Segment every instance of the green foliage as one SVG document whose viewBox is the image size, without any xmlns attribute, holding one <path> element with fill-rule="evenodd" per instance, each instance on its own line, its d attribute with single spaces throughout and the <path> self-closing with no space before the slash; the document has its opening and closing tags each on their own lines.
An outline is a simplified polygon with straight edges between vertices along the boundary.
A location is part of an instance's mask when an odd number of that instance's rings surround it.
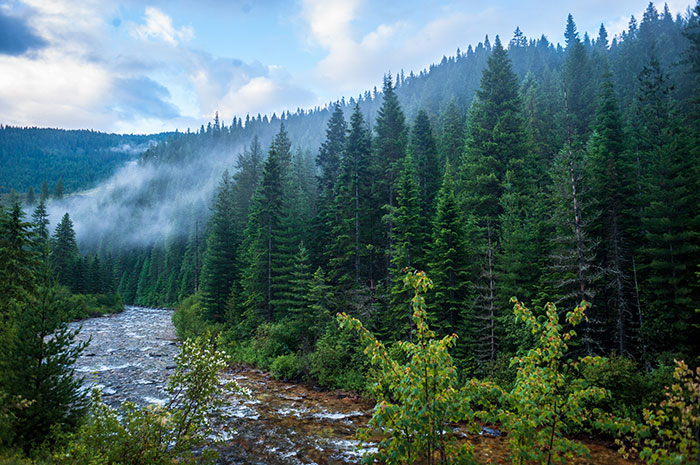
<svg viewBox="0 0 700 465">
<path fill-rule="evenodd" d="M 682 361 L 676 361 L 673 376 L 675 382 L 665 389 L 665 399 L 657 405 L 652 403 L 643 413 L 644 420 L 642 424 L 626 421 L 616 428 L 623 438 L 617 440 L 623 455 L 628 456 L 630 452 L 638 453 L 640 457 L 645 463 L 667 465 L 675 464 L 682 465 L 690 465 L 700 459 L 700 451 L 698 445 L 698 438 L 700 434 L 700 366 L 694 372 Z M 626 446 L 630 441 L 634 447 Z"/>
<path fill-rule="evenodd" d="M 359 339 L 356 335 L 343 331 L 338 330 L 336 324 L 324 333 L 318 341 L 314 351 L 309 357 L 309 375 L 316 379 L 321 386 L 333 389 L 337 388 L 359 392 L 365 392 L 369 390 L 367 377 L 368 363 L 359 345 Z"/>
<path fill-rule="evenodd" d="M 212 329 L 212 323 L 205 318 L 205 309 L 203 308 L 199 294 L 195 294 L 186 298 L 176 306 L 175 311 L 172 316 L 172 320 L 176 330 L 179 339 L 197 338 L 201 336 Z"/>
<path fill-rule="evenodd" d="M 210 439 L 214 433 L 208 417 L 217 415 L 226 402 L 225 396 L 241 389 L 233 380 L 222 383 L 219 379 L 219 372 L 228 366 L 227 356 L 215 347 L 218 342 L 207 337 L 186 340 L 176 358 L 177 368 L 169 380 L 167 390 L 169 399 L 167 405 L 138 408 L 132 403 L 125 402 L 118 411 L 101 402 L 99 390 L 93 394 L 91 413 L 79 431 L 68 437 L 69 444 L 53 456 L 57 464 L 83 464 L 124 465 L 149 464 L 153 465 L 179 463 L 185 464 L 204 463 L 214 464 L 218 455 L 213 448 L 217 441 Z"/>
<path fill-rule="evenodd" d="M 448 351 L 454 344 L 455 334 L 437 340 L 427 324 L 427 316 L 423 294 L 432 287 L 432 283 L 422 271 L 406 275 L 405 284 L 413 288 L 414 294 L 411 304 L 415 327 L 414 342 L 398 342 L 399 346 L 406 355 L 407 362 L 402 364 L 391 358 L 384 344 L 380 342 L 356 319 L 343 314 L 338 317 L 341 327 L 351 329 L 360 334 L 366 353 L 377 370 L 373 392 L 378 401 L 368 428 L 359 432 L 360 440 L 367 441 L 376 430 L 383 435 L 376 453 L 366 453 L 362 463 L 373 463 L 377 461 L 390 464 L 425 463 L 471 463 L 472 448 L 470 444 L 458 446 L 453 435 L 449 434 L 450 423 L 464 421 L 471 430 L 475 425 L 469 406 L 467 391 L 459 388 L 456 369 Z"/>
<path fill-rule="evenodd" d="M 487 384 L 481 387 L 501 396 L 501 407 L 496 415 L 481 412 L 488 419 L 500 421 L 506 431 L 513 464 L 537 463 L 546 464 L 564 462 L 576 455 L 588 455 L 588 449 L 576 440 L 568 438 L 564 434 L 592 417 L 591 404 L 599 401 L 608 395 L 607 390 L 588 384 L 584 379 L 566 375 L 582 365 L 595 366 L 600 363 L 600 358 L 588 357 L 573 361 L 566 361 L 564 357 L 568 348 L 568 343 L 576 334 L 574 330 L 564 331 L 554 304 L 547 304 L 545 318 L 541 321 L 521 303 L 513 298 L 515 315 L 536 338 L 535 345 L 523 355 L 512 359 L 510 363 L 518 368 L 513 388 L 510 392 L 501 391 L 497 386 Z M 584 302 L 566 315 L 566 324 L 576 326 L 582 321 L 587 304 Z"/>
<path fill-rule="evenodd" d="M 41 444 L 53 430 L 69 430 L 76 427 L 86 407 L 85 394 L 80 390 L 81 381 L 75 377 L 73 365 L 88 343 L 76 343 L 77 330 L 68 329 L 68 318 L 47 262 L 44 264 L 36 293 L 25 308 L 16 307 L 13 316 L 16 334 L 9 349 L 7 364 L 5 391 L 14 399 L 25 399 L 27 403 L 14 412 L 14 424 L 15 442 L 27 451 Z"/>
<path fill-rule="evenodd" d="M 643 370 L 634 359 L 613 354 L 611 356 L 601 359 L 599 363 L 581 365 L 580 373 L 575 374 L 585 379 L 590 386 L 598 386 L 608 391 L 609 395 L 597 404 L 600 408 L 618 418 L 629 418 L 637 422 L 641 421 L 643 408 L 651 403 L 657 403 L 663 398 L 664 387 L 672 382 L 672 371 L 669 366 L 662 365 L 652 371 Z"/>
</svg>

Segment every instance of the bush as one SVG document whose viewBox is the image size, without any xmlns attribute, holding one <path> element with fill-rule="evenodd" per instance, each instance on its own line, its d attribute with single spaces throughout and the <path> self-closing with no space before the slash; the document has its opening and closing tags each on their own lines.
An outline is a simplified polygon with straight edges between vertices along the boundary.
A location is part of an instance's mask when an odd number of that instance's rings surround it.
<svg viewBox="0 0 700 465">
<path fill-rule="evenodd" d="M 494 397 L 494 393 L 499 393 L 498 408 L 492 411 L 486 409 L 478 414 L 490 421 L 499 421 L 507 432 L 507 438 L 513 464 L 562 462 L 575 455 L 587 455 L 589 451 L 583 444 L 564 436 L 564 432 L 571 432 L 571 428 L 580 428 L 584 421 L 592 417 L 590 406 L 607 396 L 606 390 L 589 384 L 586 380 L 566 374 L 579 372 L 582 366 L 596 367 L 601 359 L 594 357 L 586 357 L 576 362 L 565 362 L 564 355 L 568 349 L 567 343 L 576 335 L 573 330 L 563 331 L 556 307 L 550 303 L 546 305 L 546 318 L 540 321 L 522 303 L 515 301 L 514 311 L 517 318 L 535 338 L 535 345 L 525 355 L 511 359 L 511 365 L 518 369 L 511 391 L 505 391 L 493 383 L 481 383 L 484 398 Z M 583 302 L 577 308 L 567 314 L 566 323 L 571 326 L 577 325 L 583 319 L 587 304 Z"/>
<path fill-rule="evenodd" d="M 215 324 L 206 320 L 204 316 L 205 311 L 201 303 L 199 294 L 188 297 L 178 304 L 172 316 L 172 321 L 175 327 L 178 338 L 182 340 L 190 338 L 196 338 L 208 333 L 219 334 L 219 327 Z"/>
<path fill-rule="evenodd" d="M 318 381 L 320 386 L 333 389 L 341 389 L 362 392 L 368 391 L 367 380 L 365 375 L 368 371 L 368 363 L 365 356 L 361 351 L 358 335 L 338 330 L 335 326 L 323 334 L 317 342 L 315 350 L 309 357 L 309 374 Z"/>
<path fill-rule="evenodd" d="M 269 370 L 274 362 L 278 357 L 293 354 L 297 347 L 298 343 L 298 339 L 290 332 L 287 320 L 283 320 L 275 323 L 264 323 L 258 326 L 254 337 L 233 347 L 232 351 L 232 355 L 235 360 L 244 363 L 254 365 L 261 369 Z"/>
<path fill-rule="evenodd" d="M 363 457 L 363 463 L 405 464 L 418 463 L 467 463 L 473 461 L 473 450 L 470 443 L 458 445 L 454 435 L 449 433 L 454 423 L 464 422 L 469 430 L 475 431 L 478 427 L 471 412 L 468 391 L 458 387 L 457 370 L 448 350 L 454 346 L 455 334 L 438 340 L 426 324 L 427 316 L 423 294 L 433 286 L 422 271 L 406 275 L 404 285 L 413 288 L 414 296 L 411 303 L 415 325 L 414 342 L 398 342 L 399 346 L 404 353 L 406 362 L 401 364 L 391 357 L 386 347 L 373 336 L 358 320 L 343 314 L 338 317 L 342 327 L 351 329 L 359 334 L 366 353 L 377 370 L 377 381 L 373 386 L 373 392 L 377 397 L 377 404 L 367 429 L 360 430 L 358 435 L 362 441 L 368 441 L 377 431 L 381 436 L 376 452 L 368 452 Z"/>
<path fill-rule="evenodd" d="M 634 421 L 638 422 L 642 420 L 644 406 L 662 401 L 664 393 L 664 386 L 671 384 L 673 371 L 670 366 L 662 365 L 651 372 L 643 372 L 634 360 L 613 354 L 608 358 L 601 359 L 596 365 L 584 365 L 580 374 L 590 385 L 599 386 L 607 390 L 611 395 L 600 403 L 599 407 L 617 417 L 628 417 Z"/>
<path fill-rule="evenodd" d="M 285 380 L 300 380 L 304 378 L 307 371 L 308 358 L 300 354 L 287 354 L 275 358 L 270 367 L 270 370 L 275 377 Z"/>
<path fill-rule="evenodd" d="M 72 320 L 76 320 L 107 315 L 123 311 L 123 302 L 120 294 L 70 294 L 66 287 L 61 286 L 56 290 L 65 300 L 65 310 L 68 316 Z"/>
<path fill-rule="evenodd" d="M 94 391 L 91 414 L 78 432 L 68 437 L 69 443 L 64 449 L 54 455 L 55 464 L 76 465 L 80 464 L 121 465 L 149 464 L 153 465 L 207 463 L 213 464 L 218 455 L 212 447 L 216 443 L 208 419 L 209 415 L 217 415 L 226 400 L 225 395 L 241 388 L 234 382 L 220 383 L 218 372 L 227 367 L 227 358 L 223 352 L 214 348 L 210 338 L 203 337 L 185 341 L 176 359 L 177 367 L 168 384 L 169 403 L 164 406 L 151 406 L 139 409 L 131 402 L 123 403 L 120 410 L 113 409 L 100 401 L 100 391 Z"/>
<path fill-rule="evenodd" d="M 622 438 L 616 441 L 621 447 L 621 453 L 626 456 L 630 451 L 638 453 L 640 458 L 649 464 L 674 465 L 689 465 L 693 463 L 700 463 L 700 453 L 698 441 L 700 434 L 700 366 L 694 372 L 682 361 L 677 361 L 673 376 L 675 382 L 665 389 L 665 398 L 659 405 L 651 404 L 643 413 L 644 424 L 636 424 L 630 421 L 615 422 L 614 426 Z M 626 448 L 628 443 L 635 444 L 631 449 Z"/>
</svg>

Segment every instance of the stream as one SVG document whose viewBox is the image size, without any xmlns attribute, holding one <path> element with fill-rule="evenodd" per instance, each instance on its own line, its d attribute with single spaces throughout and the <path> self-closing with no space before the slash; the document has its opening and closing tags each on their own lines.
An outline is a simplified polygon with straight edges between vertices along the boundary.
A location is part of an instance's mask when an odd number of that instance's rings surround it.
<svg viewBox="0 0 700 465">
<path fill-rule="evenodd" d="M 358 464 L 364 450 L 359 449 L 354 433 L 357 428 L 366 425 L 371 415 L 372 404 L 352 394 L 340 391 L 325 391 L 309 386 L 280 381 L 261 371 L 242 366 L 229 369 L 222 376 L 236 381 L 251 392 L 250 398 L 234 395 L 216 423 L 225 442 L 220 451 L 219 464 L 258 464 L 277 465 L 322 464 Z M 76 373 L 83 377 L 85 388 L 96 385 L 102 389 L 103 401 L 115 408 L 127 400 L 142 406 L 166 401 L 167 378 L 175 367 L 174 358 L 179 349 L 171 320 L 172 310 L 126 306 L 123 313 L 71 323 L 72 327 L 82 327 L 78 339 L 91 341 L 76 364 Z M 481 463 L 507 464 L 507 444 L 504 437 L 493 437 L 485 434 L 470 437 Z M 571 460 L 566 463 L 617 464 L 631 464 L 605 445 L 591 442 L 586 444 L 591 450 L 591 460 Z"/>
</svg>

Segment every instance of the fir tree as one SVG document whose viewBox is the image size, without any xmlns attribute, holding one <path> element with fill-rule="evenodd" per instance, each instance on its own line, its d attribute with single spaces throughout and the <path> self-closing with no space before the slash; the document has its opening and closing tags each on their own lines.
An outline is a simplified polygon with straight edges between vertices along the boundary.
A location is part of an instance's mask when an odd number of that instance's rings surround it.
<svg viewBox="0 0 700 465">
<path fill-rule="evenodd" d="M 88 343 L 76 343 L 77 330 L 68 329 L 68 317 L 65 313 L 66 304 L 58 298 L 49 263 L 45 261 L 40 272 L 36 298 L 32 298 L 24 309 L 15 313 L 16 331 L 16 340 L 10 351 L 11 356 L 7 374 L 8 381 L 5 392 L 29 401 L 27 406 L 15 412 L 16 442 L 27 450 L 42 443 L 56 426 L 65 431 L 77 426 L 87 406 L 86 392 L 80 388 L 82 381 L 75 377 L 74 364 Z"/>
<path fill-rule="evenodd" d="M 440 186 L 440 171 L 436 143 L 427 114 L 421 109 L 416 116 L 410 136 L 410 141 L 409 150 L 412 155 L 417 167 L 418 182 L 420 191 L 420 207 L 424 218 L 431 218 L 434 207 L 435 199 Z"/>
<path fill-rule="evenodd" d="M 393 87 L 390 75 L 385 75 L 383 87 L 383 101 L 377 115 L 374 128 L 376 136 L 373 141 L 374 157 L 373 174 L 377 177 L 373 183 L 374 191 L 374 202 L 385 210 L 393 210 L 396 200 L 395 183 L 401 168 L 401 161 L 405 155 L 407 134 L 405 119 Z M 383 252 L 385 260 L 384 265 L 379 269 L 382 277 L 387 276 L 390 267 L 393 238 L 393 224 L 390 214 L 386 219 L 385 231 L 381 236 L 381 240 L 373 242 L 377 251 Z"/>
<path fill-rule="evenodd" d="M 202 302 L 207 311 L 207 316 L 215 320 L 221 320 L 226 302 L 231 292 L 232 286 L 237 277 L 236 260 L 239 240 L 236 232 L 235 217 L 235 202 L 233 196 L 233 182 L 227 171 L 222 176 L 216 194 L 216 198 L 211 219 L 209 221 L 206 251 L 203 261 L 201 284 Z"/>
<path fill-rule="evenodd" d="M 425 266 L 424 257 L 424 248 L 428 241 L 428 224 L 425 216 L 421 214 L 421 203 L 420 188 L 413 157 L 409 152 L 404 159 L 403 167 L 396 184 L 397 200 L 396 208 L 390 212 L 394 226 L 394 238 L 392 256 L 393 278 L 389 307 L 384 319 L 384 331 L 389 337 L 399 339 L 408 334 L 412 315 L 406 314 L 406 302 L 409 296 L 408 291 L 404 288 L 403 277 L 406 269 L 421 269 Z"/>
<path fill-rule="evenodd" d="M 454 171 L 448 163 L 442 185 L 437 198 L 436 214 L 433 222 L 432 239 L 428 259 L 428 274 L 433 281 L 435 290 L 430 306 L 433 317 L 443 333 L 451 333 L 462 329 L 468 323 L 465 319 L 465 311 L 468 294 L 468 274 L 474 269 L 470 264 L 470 254 L 467 247 L 463 219 L 455 194 L 456 187 Z"/>
<path fill-rule="evenodd" d="M 334 208 L 336 191 L 335 187 L 341 168 L 341 161 L 346 142 L 347 125 L 344 118 L 342 108 L 337 103 L 326 130 L 326 139 L 322 145 L 316 160 L 316 164 L 322 172 L 317 176 L 319 191 L 319 209 L 314 221 L 315 243 L 312 250 L 316 251 L 314 263 L 321 263 L 320 256 L 325 255 L 324 260 L 327 264 L 331 257 L 327 254 L 333 241 L 333 230 L 327 226 L 336 221 Z"/>
<path fill-rule="evenodd" d="M 48 184 L 46 180 L 45 179 L 42 183 L 40 200 L 47 201 L 49 198 L 49 191 Z"/>
<path fill-rule="evenodd" d="M 68 287 L 74 290 L 77 286 L 76 277 L 75 266 L 80 257 L 72 222 L 68 213 L 65 213 L 60 223 L 57 225 L 51 240 L 51 264 L 56 274 L 59 283 Z"/>
<path fill-rule="evenodd" d="M 454 167 L 458 166 L 464 146 L 464 119 L 457 106 L 454 100 L 450 100 L 443 112 L 441 116 L 441 130 L 439 146 L 440 167 L 444 170 L 447 162 Z"/>
<path fill-rule="evenodd" d="M 62 199 L 64 195 L 64 187 L 62 178 L 59 178 L 59 179 L 56 184 L 53 191 L 53 198 L 58 199 Z"/>
<path fill-rule="evenodd" d="M 329 228 L 333 231 L 334 240 L 329 255 L 333 257 L 330 262 L 332 280 L 345 291 L 360 284 L 362 276 L 361 260 L 368 237 L 367 224 L 369 188 L 368 166 L 371 151 L 370 136 L 358 104 L 350 118 L 350 128 L 341 162 L 340 172 L 335 187 L 335 198 L 333 215 L 330 220 Z"/>
<path fill-rule="evenodd" d="M 281 280 L 286 278 L 280 275 L 280 268 L 287 266 L 289 262 L 285 250 L 280 250 L 279 240 L 285 232 L 282 220 L 285 204 L 285 189 L 288 185 L 288 172 L 291 161 L 290 143 L 283 125 L 272 144 L 263 168 L 262 180 L 253 198 L 247 227 L 245 232 L 244 253 L 243 259 L 245 266 L 242 276 L 243 293 L 246 297 L 243 307 L 250 322 L 265 320 L 272 321 L 275 309 L 273 303 L 279 296 Z"/>
<path fill-rule="evenodd" d="M 34 204 L 36 200 L 36 196 L 34 190 L 32 186 L 29 186 L 26 196 L 25 200 L 27 205 L 31 206 L 34 205 Z"/>
<path fill-rule="evenodd" d="M 628 233 L 631 226 L 633 209 L 630 200 L 634 194 L 633 178 L 629 176 L 633 171 L 633 164 L 626 149 L 621 119 L 614 91 L 610 71 L 603 73 L 603 83 L 600 94 L 593 134 L 588 145 L 588 177 L 591 181 L 589 194 L 593 208 L 600 213 L 591 225 L 591 233 L 598 244 L 596 256 L 596 262 L 602 271 L 601 288 L 594 311 L 600 315 L 614 315 L 613 321 L 603 321 L 604 327 L 615 327 L 612 347 L 621 354 L 625 355 L 630 353 L 629 343 L 633 333 L 631 325 L 633 307 L 630 274 L 629 240 Z"/>
</svg>

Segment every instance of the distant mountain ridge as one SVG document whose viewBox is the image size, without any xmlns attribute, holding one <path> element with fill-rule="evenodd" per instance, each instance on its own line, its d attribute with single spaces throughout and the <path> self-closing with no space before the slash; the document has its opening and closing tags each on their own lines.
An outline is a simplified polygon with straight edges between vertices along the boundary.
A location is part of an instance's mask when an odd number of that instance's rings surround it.
<svg viewBox="0 0 700 465">
<path fill-rule="evenodd" d="M 51 190 L 61 178 L 66 191 L 73 192 L 93 187 L 98 183 L 113 174 L 116 168 L 131 160 L 135 159 L 152 144 L 157 144 L 173 133 L 139 135 L 106 133 L 89 130 L 71 130 L 47 128 L 4 126 L 0 125 L 0 193 L 6 193 L 13 189 L 20 193 L 26 192 L 31 186 L 38 195 L 45 180 Z"/>
</svg>

